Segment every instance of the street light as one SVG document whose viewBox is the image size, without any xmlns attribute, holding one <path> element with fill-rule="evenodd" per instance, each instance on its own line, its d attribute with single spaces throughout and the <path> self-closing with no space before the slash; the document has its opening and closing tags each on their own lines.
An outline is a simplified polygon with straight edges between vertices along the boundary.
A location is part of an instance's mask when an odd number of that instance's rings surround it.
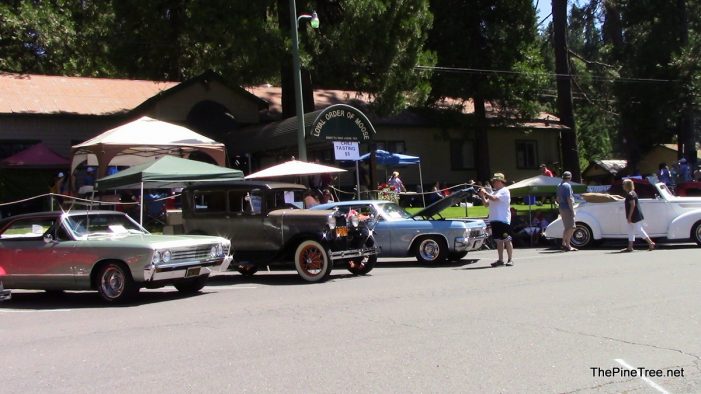
<svg viewBox="0 0 701 394">
<path fill-rule="evenodd" d="M 298 160 L 307 161 L 307 155 L 305 137 L 305 131 L 303 101 L 301 78 L 301 70 L 299 50 L 298 31 L 299 22 L 306 19 L 310 19 L 310 26 L 316 30 L 319 26 L 319 21 L 316 11 L 310 15 L 304 14 L 297 16 L 295 0 L 290 0 L 290 18 L 293 49 L 293 56 L 295 99 L 297 123 L 298 125 L 297 137 L 298 149 Z"/>
</svg>

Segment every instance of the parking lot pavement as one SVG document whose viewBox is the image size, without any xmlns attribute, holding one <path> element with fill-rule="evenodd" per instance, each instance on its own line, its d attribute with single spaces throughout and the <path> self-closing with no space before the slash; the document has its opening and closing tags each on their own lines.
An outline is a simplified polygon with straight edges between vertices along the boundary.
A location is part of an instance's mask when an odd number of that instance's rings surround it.
<svg viewBox="0 0 701 394">
<path fill-rule="evenodd" d="M 60 296 L 34 292 L 16 292 L 11 302 L 0 304 L 0 378 L 4 393 L 45 392 L 88 392 L 97 387 L 109 392 L 409 392 L 701 392 L 701 342 L 697 339 L 701 326 L 701 268 L 696 245 L 664 245 L 660 251 L 623 254 L 615 246 L 567 253 L 544 249 L 516 249 L 514 267 L 491 268 L 496 251 L 473 252 L 460 262 L 433 266 L 420 265 L 413 259 L 382 259 L 370 275 L 357 277 L 337 268 L 327 283 L 304 284 L 293 271 L 261 272 L 249 279 L 232 272 L 212 278 L 201 295 L 184 297 L 171 288 L 143 291 L 138 302 L 124 307 L 105 307 L 92 292 L 70 292 Z M 655 376 L 631 376 L 633 370 Z"/>
</svg>

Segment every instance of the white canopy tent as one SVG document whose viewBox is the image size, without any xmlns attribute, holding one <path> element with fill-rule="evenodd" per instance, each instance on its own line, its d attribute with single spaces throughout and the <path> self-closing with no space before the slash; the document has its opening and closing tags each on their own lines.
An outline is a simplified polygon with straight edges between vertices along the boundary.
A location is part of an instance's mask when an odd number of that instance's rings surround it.
<svg viewBox="0 0 701 394">
<path fill-rule="evenodd" d="M 212 157 L 218 165 L 225 166 L 225 148 L 223 144 L 201 135 L 185 127 L 144 116 L 136 120 L 109 130 L 87 141 L 72 147 L 72 156 L 71 171 L 86 161 L 89 166 L 98 166 L 98 177 L 105 177 L 107 165 L 130 166 L 156 160 L 163 156 L 174 156 L 186 158 L 194 151 L 200 151 Z"/>
<path fill-rule="evenodd" d="M 346 172 L 346 170 L 320 164 L 297 160 L 293 160 L 272 166 L 252 174 L 245 176 L 245 179 L 251 179 L 277 177 L 299 175 L 310 175 L 328 173 Z"/>
</svg>

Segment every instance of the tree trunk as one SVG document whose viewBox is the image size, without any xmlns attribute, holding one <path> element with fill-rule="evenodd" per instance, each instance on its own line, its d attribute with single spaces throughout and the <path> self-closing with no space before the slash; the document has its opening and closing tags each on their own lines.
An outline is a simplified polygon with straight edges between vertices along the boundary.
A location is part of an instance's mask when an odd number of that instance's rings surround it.
<svg viewBox="0 0 701 394">
<path fill-rule="evenodd" d="M 693 106 L 693 95 L 689 90 L 692 82 L 687 77 L 683 88 L 683 102 L 681 106 L 681 111 L 679 123 L 678 140 L 678 158 L 685 157 L 692 169 L 696 168 L 697 160 L 697 154 L 695 146 Z M 677 7 L 680 20 L 679 27 L 680 43 L 683 48 L 687 47 L 689 43 L 688 24 L 688 14 L 685 0 L 677 0 Z"/>
<path fill-rule="evenodd" d="M 569 60 L 566 37 L 567 21 L 567 0 L 552 0 L 553 28 L 553 36 L 557 82 L 557 101 L 558 115 L 562 123 L 567 126 L 570 130 L 563 131 L 561 135 L 562 165 L 564 170 L 572 171 L 573 180 L 577 181 L 581 181 L 581 175 L 579 165 L 579 159 L 573 108 L 571 88 L 571 79 L 569 67 Z"/>
</svg>

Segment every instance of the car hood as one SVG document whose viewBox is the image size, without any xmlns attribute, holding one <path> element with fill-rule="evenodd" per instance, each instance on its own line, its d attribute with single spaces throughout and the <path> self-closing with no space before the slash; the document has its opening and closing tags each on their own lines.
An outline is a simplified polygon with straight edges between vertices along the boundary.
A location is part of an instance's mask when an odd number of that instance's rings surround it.
<svg viewBox="0 0 701 394">
<path fill-rule="evenodd" d="M 120 245 L 136 247 L 141 246 L 155 248 L 166 248 L 181 247 L 203 245 L 208 245 L 217 242 L 229 243 L 229 241 L 220 237 L 200 235 L 170 235 L 148 234 L 117 234 L 119 235 L 101 236 L 90 237 L 87 241 L 80 242 L 107 242 L 111 244 L 115 243 Z"/>
<path fill-rule="evenodd" d="M 445 209 L 454 205 L 460 202 L 464 199 L 471 196 L 475 193 L 474 189 L 471 187 L 453 193 L 428 206 L 412 215 L 412 218 L 431 218 Z"/>
</svg>

